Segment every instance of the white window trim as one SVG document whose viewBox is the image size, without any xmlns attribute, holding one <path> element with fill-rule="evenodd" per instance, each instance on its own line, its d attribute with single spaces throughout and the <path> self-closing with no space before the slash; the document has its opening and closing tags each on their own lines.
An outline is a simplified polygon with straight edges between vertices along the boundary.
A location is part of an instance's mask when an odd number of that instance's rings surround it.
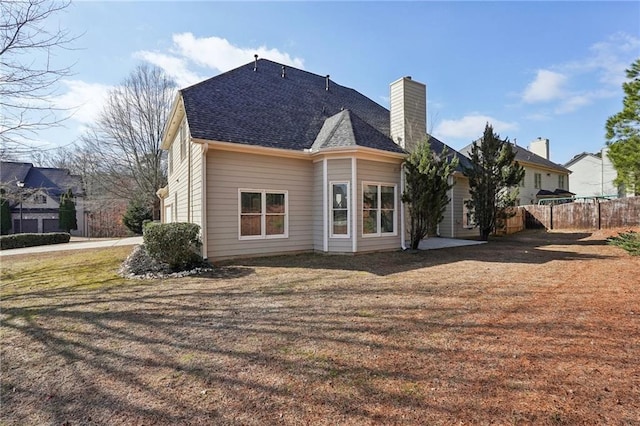
<svg viewBox="0 0 640 426">
<path fill-rule="evenodd" d="M 542 173 L 534 173 L 534 189 L 541 189 L 542 187 Z M 539 176 L 539 180 L 538 178 Z"/>
<path fill-rule="evenodd" d="M 361 183 L 362 197 L 362 208 L 360 209 L 363 215 L 362 219 L 361 232 L 362 238 L 371 238 L 382 237 L 397 236 L 398 222 L 398 193 L 397 184 L 392 183 L 364 181 Z M 364 233 L 364 200 L 365 186 L 378 186 L 378 205 L 377 209 L 378 213 L 382 212 L 381 203 L 381 186 L 394 187 L 394 227 L 393 232 Z M 377 228 L 379 232 L 381 229 L 381 215 L 382 214 L 377 214 Z"/>
<path fill-rule="evenodd" d="M 329 184 L 329 222 L 330 238 L 334 238 L 345 239 L 351 238 L 351 200 L 350 183 L 347 181 L 330 181 Z M 345 184 L 347 188 L 347 193 L 345 197 L 345 200 L 347 204 L 346 211 L 347 209 L 347 234 L 334 234 L 333 231 L 334 230 L 333 223 L 334 219 L 333 196 L 333 185 L 340 185 Z"/>
<path fill-rule="evenodd" d="M 470 200 L 468 197 L 467 199 L 463 199 L 462 205 L 463 209 L 462 227 L 465 229 L 472 229 L 476 227 L 475 217 L 474 213 L 467 207 L 466 202 Z M 471 218 L 472 218 L 471 222 L 467 219 L 467 214 L 471 213 Z"/>
<path fill-rule="evenodd" d="M 289 237 L 288 231 L 289 219 L 288 206 L 289 208 L 288 194 L 288 190 L 273 190 L 238 188 L 238 236 L 239 240 L 253 240 L 276 239 L 285 239 Z M 254 193 L 261 193 L 261 211 L 260 215 L 261 219 L 261 234 L 259 235 L 245 236 L 241 235 L 242 201 L 241 195 L 243 192 Z M 284 194 L 285 199 L 284 226 L 284 234 L 274 235 L 266 235 L 266 193 L 279 194 Z"/>
</svg>

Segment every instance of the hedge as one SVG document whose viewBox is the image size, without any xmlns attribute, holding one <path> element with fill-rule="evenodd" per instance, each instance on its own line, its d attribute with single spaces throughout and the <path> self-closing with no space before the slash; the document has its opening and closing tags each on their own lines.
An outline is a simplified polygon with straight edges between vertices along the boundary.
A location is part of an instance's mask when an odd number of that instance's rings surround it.
<svg viewBox="0 0 640 426">
<path fill-rule="evenodd" d="M 4 236 L 0 236 L 0 250 L 19 248 L 54 244 L 67 243 L 70 241 L 70 233 L 29 233 L 13 234 Z"/>
<path fill-rule="evenodd" d="M 143 229 L 143 234 L 144 246 L 150 256 L 160 262 L 168 265 L 174 271 L 186 270 L 192 267 L 201 265 L 203 260 L 200 254 L 198 253 L 202 245 L 199 236 L 200 226 L 190 223 L 166 223 L 148 222 Z"/>
</svg>

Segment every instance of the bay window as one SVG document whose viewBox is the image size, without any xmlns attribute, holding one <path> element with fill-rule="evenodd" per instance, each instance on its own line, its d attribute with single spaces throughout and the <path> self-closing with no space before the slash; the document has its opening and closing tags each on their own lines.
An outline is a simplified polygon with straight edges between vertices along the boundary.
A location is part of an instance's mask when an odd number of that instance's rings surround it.
<svg viewBox="0 0 640 426">
<path fill-rule="evenodd" d="M 375 236 L 396 234 L 396 213 L 397 197 L 395 185 L 363 183 L 363 235 L 368 236 Z"/>
<path fill-rule="evenodd" d="M 331 194 L 331 213 L 330 217 L 331 223 L 330 227 L 331 233 L 331 237 L 349 237 L 350 233 L 349 212 L 349 202 L 350 198 L 349 193 L 349 186 L 348 182 L 330 182 Z"/>
</svg>

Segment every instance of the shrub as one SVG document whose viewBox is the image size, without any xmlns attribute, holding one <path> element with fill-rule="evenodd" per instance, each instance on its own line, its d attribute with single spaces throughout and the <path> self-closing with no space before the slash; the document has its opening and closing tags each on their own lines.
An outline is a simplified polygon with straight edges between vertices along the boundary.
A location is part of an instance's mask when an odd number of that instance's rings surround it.
<svg viewBox="0 0 640 426">
<path fill-rule="evenodd" d="M 22 233 L 20 234 L 15 234 L 3 236 L 0 236 L 0 248 L 1 250 L 36 246 L 66 243 L 70 242 L 70 234 L 66 233 Z"/>
<path fill-rule="evenodd" d="M 144 244 L 146 249 L 150 256 L 159 262 L 168 264 L 171 269 L 175 271 L 184 270 L 201 265 L 203 260 L 198 252 L 202 244 L 199 237 L 199 226 L 191 223 L 170 223 L 164 224 L 153 222 L 149 222 L 144 229 Z"/>
<path fill-rule="evenodd" d="M 633 231 L 630 231 L 626 233 L 619 233 L 619 235 L 615 237 L 608 238 L 607 241 L 608 244 L 617 246 L 622 248 L 634 256 L 640 256 L 640 234 Z"/>
<path fill-rule="evenodd" d="M 124 225 L 133 232 L 139 235 L 143 233 L 143 225 L 145 221 L 152 220 L 152 210 L 150 206 L 139 200 L 132 200 L 129 204 L 125 213 L 122 219 Z"/>
</svg>

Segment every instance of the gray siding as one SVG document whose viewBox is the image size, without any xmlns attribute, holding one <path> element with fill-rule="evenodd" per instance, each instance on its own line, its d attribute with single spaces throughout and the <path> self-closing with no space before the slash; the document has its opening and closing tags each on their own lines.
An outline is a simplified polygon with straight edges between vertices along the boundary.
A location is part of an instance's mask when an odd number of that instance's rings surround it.
<svg viewBox="0 0 640 426">
<path fill-rule="evenodd" d="M 207 219 L 208 255 L 210 259 L 244 256 L 250 256 L 303 251 L 311 251 L 314 246 L 314 234 L 313 167 L 311 161 L 213 150 L 207 152 Z M 275 190 L 288 190 L 288 238 L 245 240 L 239 240 L 238 189 Z"/>
<path fill-rule="evenodd" d="M 469 191 L 469 183 L 467 178 L 462 176 L 455 176 L 455 184 L 452 190 L 454 197 L 448 196 L 452 198 L 445 211 L 443 220 L 440 224 L 440 236 L 450 238 L 465 238 L 476 237 L 480 234 L 477 228 L 470 229 L 463 227 L 463 201 L 470 198 Z M 452 212 L 452 205 L 453 207 L 453 215 Z"/>
<path fill-rule="evenodd" d="M 323 216 L 322 208 L 323 204 L 323 161 L 318 161 L 313 164 L 313 211 L 312 215 L 313 219 L 313 249 L 316 251 L 324 251 Z"/>
<path fill-rule="evenodd" d="M 390 250 L 400 249 L 401 239 L 400 235 L 401 231 L 400 218 L 400 199 L 401 195 L 400 178 L 400 163 L 397 164 L 364 160 L 357 160 L 357 183 L 354 188 L 358 191 L 357 196 L 358 204 L 356 212 L 358 216 L 358 226 L 354 233 L 358 239 L 358 252 Z M 396 185 L 396 221 L 397 235 L 393 236 L 370 237 L 363 237 L 362 230 L 362 182 L 372 182 Z"/>
</svg>

